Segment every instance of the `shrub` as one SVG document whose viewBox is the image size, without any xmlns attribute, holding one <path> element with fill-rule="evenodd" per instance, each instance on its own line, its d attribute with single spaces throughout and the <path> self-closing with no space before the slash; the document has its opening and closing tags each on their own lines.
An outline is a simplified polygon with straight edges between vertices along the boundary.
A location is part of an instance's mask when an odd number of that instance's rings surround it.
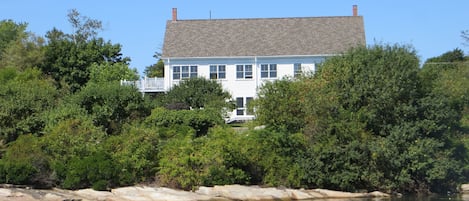
<svg viewBox="0 0 469 201">
<path fill-rule="evenodd" d="M 176 125 L 182 125 L 192 127 L 196 132 L 196 136 L 201 136 L 206 135 L 209 129 L 210 128 L 216 125 L 220 125 L 224 123 L 218 111 L 213 110 L 209 109 L 195 110 L 169 110 L 162 108 L 157 108 L 152 111 L 151 115 L 144 121 L 147 125 L 159 127 L 170 127 Z"/>
<path fill-rule="evenodd" d="M 50 168 L 49 159 L 42 151 L 39 142 L 39 138 L 31 135 L 22 135 L 14 142 L 10 144 L 5 154 L 0 162 L 0 182 L 24 185 L 32 185 L 45 188 L 53 186 L 55 182 L 55 178 L 53 178 L 51 169 Z"/>
<path fill-rule="evenodd" d="M 91 186 L 96 190 L 105 190 L 109 188 L 118 183 L 120 177 L 119 173 L 120 167 L 112 159 L 108 153 L 102 152 L 96 152 L 89 156 L 81 158 L 78 157 L 71 159 L 67 166 L 65 179 L 63 183 L 63 187 L 69 189 L 76 189 L 83 188 Z"/>
<path fill-rule="evenodd" d="M 167 140 L 159 153 L 159 167 L 158 178 L 160 183 L 167 186 L 188 189 L 192 189 L 198 186 L 203 185 L 208 186 L 230 184 L 250 184 L 250 176 L 246 170 L 249 165 L 247 160 L 243 142 L 238 134 L 230 129 L 216 127 L 210 131 L 206 137 L 193 139 L 192 136 L 180 136 Z"/>
</svg>

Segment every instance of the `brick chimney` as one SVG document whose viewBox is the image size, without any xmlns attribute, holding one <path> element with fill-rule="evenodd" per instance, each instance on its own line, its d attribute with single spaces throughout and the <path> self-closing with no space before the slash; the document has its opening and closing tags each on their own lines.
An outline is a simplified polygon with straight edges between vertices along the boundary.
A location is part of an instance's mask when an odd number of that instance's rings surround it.
<svg viewBox="0 0 469 201">
<path fill-rule="evenodd" d="M 172 8 L 172 21 L 177 21 L 177 8 Z"/>
<path fill-rule="evenodd" d="M 357 5 L 353 5 L 353 16 L 358 16 L 358 6 Z"/>
</svg>

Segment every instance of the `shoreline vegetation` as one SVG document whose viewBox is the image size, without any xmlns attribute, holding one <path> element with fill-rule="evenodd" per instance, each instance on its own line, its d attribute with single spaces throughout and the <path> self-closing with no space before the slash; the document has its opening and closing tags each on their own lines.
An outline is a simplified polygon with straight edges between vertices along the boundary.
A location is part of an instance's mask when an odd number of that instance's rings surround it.
<svg viewBox="0 0 469 201">
<path fill-rule="evenodd" d="M 422 194 L 456 192 L 458 184 L 469 182 L 469 77 L 469 57 L 461 50 L 457 49 L 427 60 L 422 67 L 417 52 L 409 45 L 377 45 L 353 48 L 318 65 L 313 74 L 305 73 L 297 77 L 287 77 L 266 82 L 258 90 L 258 95 L 243 109 L 257 116 L 255 120 L 246 124 L 247 129 L 235 129 L 222 118 L 238 104 L 217 80 L 200 77 L 184 80 L 164 94 L 141 94 L 134 86 L 120 86 L 119 80 L 138 79 L 138 74 L 128 66 L 130 58 L 123 56 L 120 45 L 96 36 L 101 27 L 99 22 L 79 15 L 76 10 L 72 10 L 69 19 L 76 32 L 68 34 L 53 28 L 43 38 L 27 31 L 27 24 L 8 20 L 0 21 L 0 36 L 7 35 L 0 42 L 0 182 L 47 188 L 105 190 L 145 183 L 177 189 L 191 190 L 201 186 L 219 186 L 233 184 L 268 186 L 284 186 L 289 189 L 316 188 L 355 192 L 360 190 Z"/>
</svg>

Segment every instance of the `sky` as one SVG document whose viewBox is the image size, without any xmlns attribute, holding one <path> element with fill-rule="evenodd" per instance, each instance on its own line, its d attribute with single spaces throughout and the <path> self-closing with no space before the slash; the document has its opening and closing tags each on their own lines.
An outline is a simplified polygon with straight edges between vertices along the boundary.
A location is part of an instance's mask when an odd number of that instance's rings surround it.
<svg viewBox="0 0 469 201">
<path fill-rule="evenodd" d="M 352 16 L 352 5 L 358 5 L 358 14 L 364 17 L 365 31 L 367 45 L 382 44 L 391 44 L 410 45 L 416 50 L 421 62 L 457 48 L 461 49 L 468 55 L 469 48 L 461 37 L 461 31 L 469 29 L 469 0 L 454 0 L 450 1 L 436 0 L 301 0 L 276 1 L 270 0 L 166 0 L 116 0 L 112 1 L 106 0 L 0 0 L 0 20 L 10 19 L 16 22 L 28 22 L 28 30 L 42 37 L 54 27 L 66 33 L 72 33 L 72 28 L 67 19 L 68 12 L 72 9 L 77 9 L 81 15 L 102 21 L 104 30 L 100 32 L 98 36 L 115 43 L 121 44 L 123 55 L 131 58 L 131 67 L 137 69 L 142 75 L 144 68 L 157 62 L 153 56 L 155 52 L 162 52 L 166 22 L 172 18 L 172 8 L 178 8 L 178 19 L 210 19 L 244 18 L 314 17 L 329 16 Z"/>
</svg>

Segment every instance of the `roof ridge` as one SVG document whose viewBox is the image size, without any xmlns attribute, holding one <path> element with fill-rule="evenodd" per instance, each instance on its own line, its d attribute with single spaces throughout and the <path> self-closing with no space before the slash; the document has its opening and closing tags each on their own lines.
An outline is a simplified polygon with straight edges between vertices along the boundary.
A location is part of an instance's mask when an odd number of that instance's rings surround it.
<svg viewBox="0 0 469 201">
<path fill-rule="evenodd" d="M 276 17 L 266 18 L 268 17 L 262 18 L 225 18 L 207 19 L 177 19 L 177 21 L 221 21 L 240 20 L 264 20 L 283 19 L 316 19 L 325 18 L 350 18 L 363 17 L 361 16 L 317 16 L 313 17 Z M 173 20 L 169 20 L 167 21 L 171 21 Z"/>
</svg>

